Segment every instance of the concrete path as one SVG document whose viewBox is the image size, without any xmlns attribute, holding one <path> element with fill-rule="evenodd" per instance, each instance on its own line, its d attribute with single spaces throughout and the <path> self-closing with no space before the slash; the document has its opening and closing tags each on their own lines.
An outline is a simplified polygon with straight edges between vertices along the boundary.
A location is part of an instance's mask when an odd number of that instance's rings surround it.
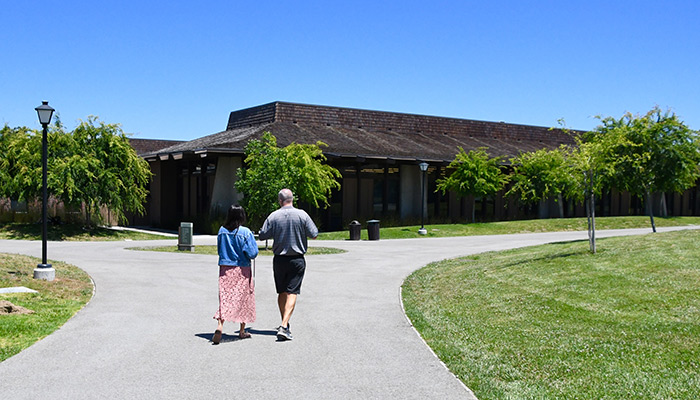
<svg viewBox="0 0 700 400">
<path fill-rule="evenodd" d="M 49 242 L 48 259 L 65 261 L 85 269 L 95 281 L 96 293 L 90 303 L 56 332 L 0 365 L 0 398 L 5 399 L 205 399 L 221 398 L 348 399 L 474 399 L 473 394 L 444 367 L 413 329 L 402 311 L 399 288 L 406 275 L 430 262 L 462 255 L 561 241 L 586 240 L 586 232 L 577 232 L 452 238 L 366 241 L 313 241 L 310 245 L 343 248 L 347 254 L 307 256 L 307 274 L 291 324 L 294 341 L 276 343 L 275 328 L 280 324 L 272 278 L 271 257 L 257 258 L 256 289 L 258 321 L 251 325 L 252 340 L 236 340 L 237 325 L 225 324 L 224 341 L 216 347 L 209 342 L 217 323 L 212 319 L 217 307 L 217 257 L 180 253 L 140 252 L 125 249 L 133 246 L 175 245 L 176 240 L 133 242 Z M 0 252 L 19 253 L 40 257 L 41 242 L 0 241 Z M 597 237 L 645 234 L 651 229 L 597 231 Z M 215 244 L 215 237 L 195 237 L 195 245 Z"/>
</svg>

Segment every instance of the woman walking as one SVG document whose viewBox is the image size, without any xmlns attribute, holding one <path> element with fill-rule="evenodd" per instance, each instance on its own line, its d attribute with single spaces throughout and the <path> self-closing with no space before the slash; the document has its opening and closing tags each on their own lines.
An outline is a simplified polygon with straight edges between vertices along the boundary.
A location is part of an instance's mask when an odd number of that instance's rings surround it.
<svg viewBox="0 0 700 400">
<path fill-rule="evenodd" d="M 218 320 L 218 325 L 212 340 L 214 344 L 220 344 L 224 321 L 240 322 L 239 339 L 250 338 L 250 334 L 245 331 L 246 324 L 254 322 L 256 318 L 254 288 L 251 260 L 258 256 L 258 247 L 252 232 L 243 225 L 246 221 L 246 215 L 242 206 L 232 205 L 228 211 L 226 221 L 220 228 L 217 238 L 217 244 L 219 259 L 219 308 L 214 318 Z"/>
</svg>

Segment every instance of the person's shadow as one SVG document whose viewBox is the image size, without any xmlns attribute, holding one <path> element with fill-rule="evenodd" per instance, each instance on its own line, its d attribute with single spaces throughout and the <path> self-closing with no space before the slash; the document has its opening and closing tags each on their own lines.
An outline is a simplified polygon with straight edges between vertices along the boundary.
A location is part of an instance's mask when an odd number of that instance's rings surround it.
<svg viewBox="0 0 700 400">
<path fill-rule="evenodd" d="M 276 330 L 266 330 L 250 329 L 245 330 L 253 337 L 257 335 L 268 336 L 276 336 Z M 238 335 L 240 331 L 236 330 L 234 334 L 230 334 L 222 333 L 222 337 L 220 343 L 233 342 L 241 340 Z M 198 333 L 194 335 L 200 338 L 211 342 L 215 333 L 211 332 L 209 333 Z"/>
</svg>

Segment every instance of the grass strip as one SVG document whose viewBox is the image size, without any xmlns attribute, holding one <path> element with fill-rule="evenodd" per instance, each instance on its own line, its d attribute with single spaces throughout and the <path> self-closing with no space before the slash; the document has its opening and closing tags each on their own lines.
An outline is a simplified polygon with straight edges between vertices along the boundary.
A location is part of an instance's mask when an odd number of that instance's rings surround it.
<svg viewBox="0 0 700 400">
<path fill-rule="evenodd" d="M 142 247 L 132 247 L 127 249 L 134 250 L 147 251 L 176 252 L 190 254 L 218 255 L 217 246 L 213 245 L 199 245 L 195 247 L 193 252 L 187 251 L 182 251 L 178 250 L 176 245 L 172 246 L 164 246 Z M 306 255 L 312 255 L 335 254 L 345 253 L 346 251 L 341 249 L 325 247 L 309 247 Z M 259 248 L 259 255 L 264 256 L 272 256 L 273 254 L 271 248 L 266 249 L 264 248 Z"/>
<path fill-rule="evenodd" d="M 387 227 L 380 228 L 380 238 L 388 239 L 467 236 L 566 231 L 584 231 L 588 228 L 586 218 L 553 218 L 549 219 L 492 222 L 488 223 L 440 224 L 426 225 L 427 235 L 418 235 L 419 226 Z M 55 241 L 161 240 L 173 238 L 160 235 L 141 232 L 116 230 L 99 227 L 87 229 L 80 225 L 62 224 L 63 225 L 49 225 L 48 240 Z M 31 240 L 41 240 L 41 224 L 26 224 L 10 223 L 0 225 L 0 239 Z M 630 217 L 602 217 L 596 218 L 597 229 L 651 228 L 648 216 L 632 216 Z M 700 225 L 700 217 L 673 217 L 663 218 L 657 217 L 655 220 L 658 227 Z M 347 230 L 332 232 L 321 232 L 318 238 L 322 240 L 349 240 L 349 234 Z M 362 229 L 361 239 L 368 240 L 367 229 Z"/>
<path fill-rule="evenodd" d="M 34 311 L 34 314 L 0 314 L 0 361 L 7 359 L 58 329 L 91 299 L 93 291 L 93 284 L 88 274 L 76 267 L 62 262 L 49 261 L 56 271 L 55 281 L 33 280 L 33 270 L 42 260 L 21 255 L 0 253 L 0 287 L 12 287 L 23 286 L 38 291 L 38 293 L 12 293 L 0 294 L 0 300 L 7 300 L 14 304 Z"/>
<path fill-rule="evenodd" d="M 464 236 L 491 235 L 568 231 L 587 231 L 587 218 L 553 218 L 545 219 L 459 224 L 425 225 L 427 235 L 418 235 L 419 225 L 400 227 L 380 227 L 380 239 L 391 239 Z M 600 230 L 609 229 L 647 228 L 651 231 L 650 218 L 642 216 L 632 216 L 630 217 L 602 217 L 596 218 L 596 228 Z M 657 227 L 700 225 L 700 217 L 675 217 L 661 218 L 657 217 L 655 220 Z M 318 239 L 325 240 L 349 240 L 349 231 L 323 232 L 319 234 Z M 366 226 L 362 227 L 361 236 L 363 240 L 368 240 Z"/>
<path fill-rule="evenodd" d="M 480 255 L 435 263 L 413 273 L 403 284 L 403 297 L 406 313 L 427 343 L 455 374 L 481 399 L 700 399 L 700 284 L 700 231 L 681 231 L 640 236 L 600 239 L 597 255 L 589 254 L 587 242 L 561 243 Z"/>
<path fill-rule="evenodd" d="M 81 225 L 71 224 L 63 224 L 59 225 L 48 225 L 47 238 L 50 241 L 111 241 L 134 240 L 160 240 L 169 238 L 162 235 L 153 234 L 141 232 L 115 230 L 102 227 L 98 227 L 86 228 Z M 42 240 L 42 224 L 30 224 L 10 223 L 8 224 L 0 224 L 0 239 L 23 240 Z"/>
</svg>

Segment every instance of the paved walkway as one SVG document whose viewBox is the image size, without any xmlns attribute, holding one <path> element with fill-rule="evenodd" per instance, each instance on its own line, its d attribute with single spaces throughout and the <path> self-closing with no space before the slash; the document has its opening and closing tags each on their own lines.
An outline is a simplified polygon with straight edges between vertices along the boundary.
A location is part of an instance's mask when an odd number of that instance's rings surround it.
<svg viewBox="0 0 700 400">
<path fill-rule="evenodd" d="M 408 274 L 432 261 L 464 255 L 558 241 L 586 240 L 585 232 L 472 237 L 367 241 L 313 241 L 310 245 L 344 248 L 347 254 L 307 256 L 307 274 L 291 324 L 295 340 L 276 343 L 275 330 L 279 322 L 271 270 L 271 257 L 258 257 L 256 290 L 258 321 L 251 325 L 252 340 L 236 340 L 237 325 L 225 324 L 224 341 L 216 347 L 209 341 L 217 323 L 212 318 L 217 306 L 217 256 L 131 251 L 126 247 L 175 244 L 177 240 L 134 242 L 48 243 L 49 260 L 62 260 L 85 269 L 95 281 L 96 294 L 89 304 L 59 330 L 14 357 L 0 363 L 0 394 L 3 399 L 53 398 L 58 399 L 198 399 L 202 398 L 369 399 L 474 399 L 473 394 L 447 370 L 420 339 L 402 312 L 399 286 Z M 41 242 L 0 241 L 0 252 L 19 253 L 40 257 Z M 650 229 L 597 231 L 599 237 L 650 233 Z M 215 237 L 195 237 L 195 245 L 215 244 Z"/>
</svg>

